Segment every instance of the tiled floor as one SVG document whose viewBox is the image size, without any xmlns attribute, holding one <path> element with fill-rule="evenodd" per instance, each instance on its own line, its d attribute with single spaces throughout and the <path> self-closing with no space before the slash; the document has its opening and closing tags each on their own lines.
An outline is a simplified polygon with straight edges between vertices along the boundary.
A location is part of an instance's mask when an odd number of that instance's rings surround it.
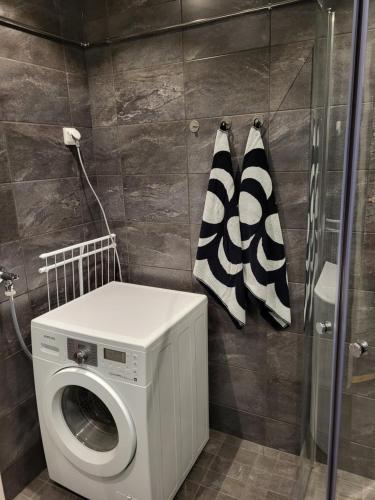
<svg viewBox="0 0 375 500">
<path fill-rule="evenodd" d="M 211 431 L 210 439 L 205 448 L 176 497 L 176 500 L 295 500 L 296 481 L 299 468 L 299 457 L 269 448 L 225 434 L 215 431 Z M 17 500 L 76 500 L 81 498 L 50 481 L 45 470 L 41 475 L 32 482 L 21 494 L 17 496 Z M 375 482 L 340 470 L 339 475 L 337 500 L 375 500 Z M 307 494 L 304 500 L 324 500 L 325 469 L 323 465 L 316 465 L 311 474 Z"/>
</svg>

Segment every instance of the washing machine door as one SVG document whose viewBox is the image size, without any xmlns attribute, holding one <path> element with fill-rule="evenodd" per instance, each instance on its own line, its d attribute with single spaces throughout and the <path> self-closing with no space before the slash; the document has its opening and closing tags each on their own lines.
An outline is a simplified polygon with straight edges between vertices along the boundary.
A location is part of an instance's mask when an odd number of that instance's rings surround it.
<svg viewBox="0 0 375 500">
<path fill-rule="evenodd" d="M 136 433 L 134 423 L 125 403 L 108 383 L 97 375 L 84 369 L 72 367 L 58 371 L 47 383 L 43 396 L 44 403 L 43 410 L 48 432 L 64 456 L 77 467 L 88 474 L 103 477 L 112 477 L 126 469 L 133 459 L 136 447 Z"/>
</svg>

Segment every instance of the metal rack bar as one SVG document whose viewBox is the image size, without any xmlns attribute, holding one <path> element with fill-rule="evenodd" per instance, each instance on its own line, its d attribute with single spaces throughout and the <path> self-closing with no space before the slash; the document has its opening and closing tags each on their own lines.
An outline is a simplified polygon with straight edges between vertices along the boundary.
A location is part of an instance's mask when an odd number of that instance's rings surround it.
<svg viewBox="0 0 375 500">
<path fill-rule="evenodd" d="M 11 19 L 6 17 L 0 16 L 0 25 L 1 25 L 51 40 L 56 42 L 63 43 L 84 48 L 98 47 L 140 38 L 148 37 L 164 33 L 192 28 L 209 24 L 239 17 L 246 15 L 259 13 L 283 6 L 306 2 L 312 0 L 279 0 L 264 6 L 250 8 L 227 14 L 208 18 L 204 18 L 185 22 L 135 33 L 109 37 L 103 40 L 91 42 L 83 40 L 73 40 L 60 35 L 54 34 L 20 22 Z"/>
</svg>

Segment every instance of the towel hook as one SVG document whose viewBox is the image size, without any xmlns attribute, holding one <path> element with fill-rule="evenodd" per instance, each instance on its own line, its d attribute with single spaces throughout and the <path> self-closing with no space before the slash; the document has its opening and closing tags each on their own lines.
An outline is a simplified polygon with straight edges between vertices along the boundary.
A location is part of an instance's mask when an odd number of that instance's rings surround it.
<svg viewBox="0 0 375 500">
<path fill-rule="evenodd" d="M 263 124 L 259 118 L 255 118 L 253 124 L 254 128 L 257 128 L 255 129 L 260 130 L 262 128 Z"/>
<path fill-rule="evenodd" d="M 220 124 L 220 130 L 227 132 L 228 131 L 231 129 L 231 123 L 232 122 L 228 121 L 223 120 Z"/>
</svg>

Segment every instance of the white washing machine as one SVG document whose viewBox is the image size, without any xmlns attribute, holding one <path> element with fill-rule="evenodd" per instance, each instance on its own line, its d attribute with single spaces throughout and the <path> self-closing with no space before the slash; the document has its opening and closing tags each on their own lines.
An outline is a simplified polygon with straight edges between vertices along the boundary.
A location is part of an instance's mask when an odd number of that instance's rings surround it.
<svg viewBox="0 0 375 500">
<path fill-rule="evenodd" d="M 207 298 L 201 295 L 113 282 L 43 315 L 32 321 L 32 340 L 35 383 L 41 431 L 49 474 L 52 480 L 85 497 L 94 500 L 165 500 L 173 498 L 208 439 Z"/>
</svg>

